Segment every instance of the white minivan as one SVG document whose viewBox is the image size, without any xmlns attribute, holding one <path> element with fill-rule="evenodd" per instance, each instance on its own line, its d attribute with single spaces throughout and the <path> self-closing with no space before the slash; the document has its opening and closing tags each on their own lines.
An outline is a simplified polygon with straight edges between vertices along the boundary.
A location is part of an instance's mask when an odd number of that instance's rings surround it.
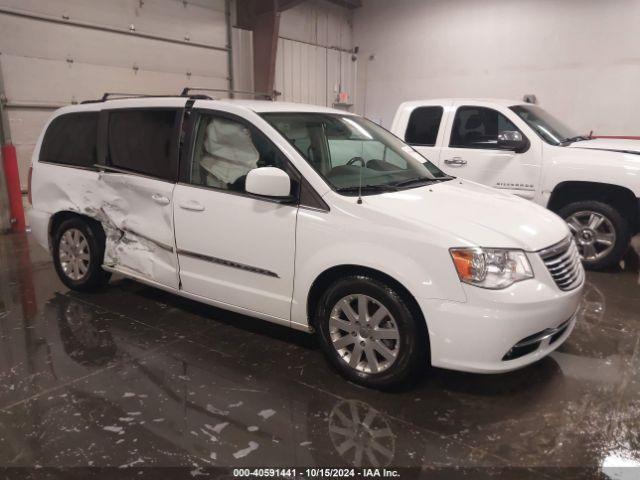
<svg viewBox="0 0 640 480">
<path fill-rule="evenodd" d="M 71 289 L 88 290 L 105 285 L 112 271 L 182 296 L 308 332 L 316 332 L 326 356 L 345 377 L 364 385 L 383 388 L 405 381 L 425 365 L 484 373 L 509 371 L 534 362 L 560 346 L 573 330 L 585 275 L 567 225 L 553 213 L 524 200 L 475 183 L 448 176 L 386 130 L 358 116 L 322 107 L 266 101 L 227 101 L 185 97 L 126 98 L 91 102 L 59 109 L 46 126 L 34 151 L 30 184 L 32 232 L 40 244 L 50 249 L 60 279 Z"/>
</svg>

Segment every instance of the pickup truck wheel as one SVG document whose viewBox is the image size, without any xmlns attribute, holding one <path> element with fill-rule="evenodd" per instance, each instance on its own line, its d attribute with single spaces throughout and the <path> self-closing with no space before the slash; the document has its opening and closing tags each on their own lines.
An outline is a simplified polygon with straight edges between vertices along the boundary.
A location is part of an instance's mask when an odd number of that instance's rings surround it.
<svg viewBox="0 0 640 480">
<path fill-rule="evenodd" d="M 605 203 L 597 201 L 581 201 L 567 204 L 557 212 L 568 224 L 578 247 L 585 268 L 595 270 L 607 268 L 617 265 L 624 255 L 629 245 L 631 232 L 629 224 L 616 209 Z"/>
<path fill-rule="evenodd" d="M 61 281 L 69 288 L 80 291 L 88 291 L 97 289 L 104 286 L 109 281 L 111 274 L 104 271 L 101 267 L 104 258 L 105 236 L 101 228 L 78 217 L 63 221 L 54 234 L 53 241 L 53 257 L 55 268 Z"/>
<path fill-rule="evenodd" d="M 348 379 L 365 386 L 382 389 L 394 387 L 407 382 L 427 364 L 429 347 L 424 320 L 413 312 L 405 298 L 392 288 L 376 279 L 359 275 L 346 277 L 336 281 L 325 291 L 320 300 L 316 320 L 323 351 L 331 363 Z"/>
</svg>

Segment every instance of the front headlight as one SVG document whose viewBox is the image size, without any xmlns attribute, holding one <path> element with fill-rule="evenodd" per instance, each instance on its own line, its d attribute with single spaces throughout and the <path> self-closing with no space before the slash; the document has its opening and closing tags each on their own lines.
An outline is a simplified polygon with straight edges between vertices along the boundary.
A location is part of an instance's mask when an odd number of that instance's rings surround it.
<svg viewBox="0 0 640 480">
<path fill-rule="evenodd" d="M 525 253 L 521 250 L 486 248 L 451 248 L 450 252 L 459 277 L 462 282 L 488 289 L 503 289 L 519 281 L 534 277 L 533 272 Z"/>
</svg>

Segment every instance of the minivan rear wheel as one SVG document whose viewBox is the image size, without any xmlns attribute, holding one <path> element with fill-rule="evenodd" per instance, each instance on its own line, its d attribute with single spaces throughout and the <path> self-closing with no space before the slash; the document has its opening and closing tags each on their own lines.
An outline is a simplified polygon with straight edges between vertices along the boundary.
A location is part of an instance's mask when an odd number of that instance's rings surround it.
<svg viewBox="0 0 640 480">
<path fill-rule="evenodd" d="M 64 284 L 73 290 L 88 291 L 97 289 L 107 284 L 110 278 L 111 274 L 102 269 L 105 244 L 105 236 L 101 227 L 77 217 L 66 220 L 60 224 L 53 236 L 53 258 L 56 271 L 59 277 Z"/>
<path fill-rule="evenodd" d="M 341 278 L 328 287 L 320 299 L 315 319 L 323 351 L 328 359 L 345 378 L 369 387 L 382 389 L 394 387 L 407 382 L 427 365 L 429 348 L 425 325 L 421 315 L 417 314 L 404 296 L 390 286 L 374 278 L 363 275 Z"/>
<path fill-rule="evenodd" d="M 578 201 L 566 205 L 557 212 L 567 223 L 574 237 L 585 268 L 595 270 L 612 267 L 618 264 L 625 254 L 630 242 L 631 232 L 629 224 L 616 209 L 605 203 L 597 201 Z"/>
</svg>

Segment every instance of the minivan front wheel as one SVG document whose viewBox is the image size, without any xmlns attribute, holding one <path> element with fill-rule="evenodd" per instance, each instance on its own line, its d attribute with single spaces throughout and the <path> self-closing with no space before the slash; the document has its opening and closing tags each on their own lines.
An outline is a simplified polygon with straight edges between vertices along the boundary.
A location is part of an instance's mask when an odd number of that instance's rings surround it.
<svg viewBox="0 0 640 480">
<path fill-rule="evenodd" d="M 53 240 L 53 257 L 55 268 L 62 282 L 71 289 L 85 291 L 96 289 L 106 285 L 111 275 L 102 269 L 105 244 L 105 236 L 101 227 L 88 222 L 78 217 L 63 221 L 54 233 Z"/>
<path fill-rule="evenodd" d="M 629 245 L 631 234 L 629 224 L 616 209 L 605 203 L 597 201 L 579 201 L 566 205 L 557 212 L 567 223 L 574 237 L 585 268 L 597 270 L 617 265 L 624 255 Z"/>
<path fill-rule="evenodd" d="M 408 301 L 393 288 L 374 278 L 358 275 L 337 280 L 325 292 L 320 299 L 316 321 L 323 350 L 328 359 L 346 378 L 363 385 L 375 388 L 389 388 L 405 382 L 426 365 L 428 357 L 428 343 L 424 321 L 411 307 Z"/>
</svg>

